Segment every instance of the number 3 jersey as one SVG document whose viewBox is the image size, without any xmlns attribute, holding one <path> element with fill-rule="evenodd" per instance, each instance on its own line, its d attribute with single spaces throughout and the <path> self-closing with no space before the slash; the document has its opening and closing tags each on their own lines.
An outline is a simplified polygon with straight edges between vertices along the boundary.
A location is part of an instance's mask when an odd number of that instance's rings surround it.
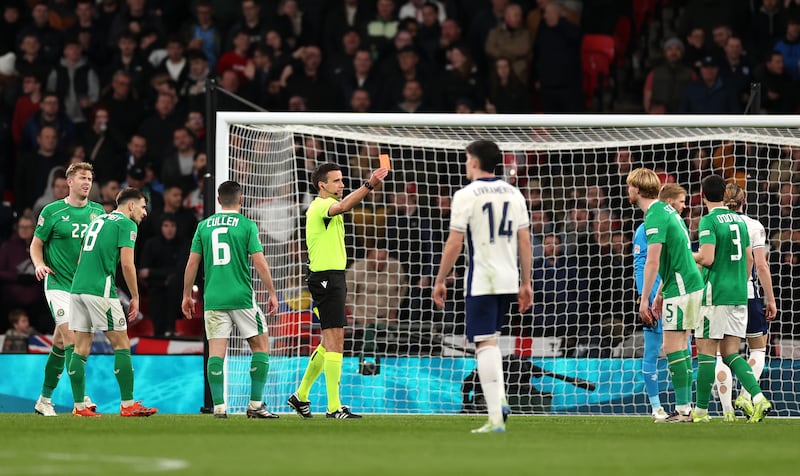
<svg viewBox="0 0 800 476">
<path fill-rule="evenodd" d="M 701 218 L 698 228 L 700 245 L 710 244 L 715 246 L 714 260 L 711 266 L 703 268 L 703 275 L 705 282 L 702 304 L 706 306 L 723 305 L 748 305 L 748 280 L 746 258 L 746 248 L 751 245 L 746 224 L 743 217 L 725 207 L 717 207 Z"/>
<path fill-rule="evenodd" d="M 250 309 L 254 307 L 254 301 L 251 272 L 249 264 L 249 255 L 264 251 L 259 239 L 257 225 L 242 214 L 233 212 L 220 212 L 209 217 L 198 224 L 191 246 L 191 252 L 200 254 L 203 258 L 205 275 L 204 298 L 204 310 L 227 310 Z"/>
<path fill-rule="evenodd" d="M 468 258 L 468 268 L 465 278 L 465 296 L 501 294 L 516 294 L 519 289 L 518 246 L 518 230 L 528 233 L 529 219 L 526 202 L 520 191 L 512 185 L 498 178 L 476 179 L 453 195 L 450 229 L 466 234 L 465 235 Z"/>
<path fill-rule="evenodd" d="M 82 240 L 91 222 L 96 218 L 106 213 L 99 203 L 89 201 L 84 207 L 76 207 L 69 204 L 66 199 L 51 202 L 43 208 L 38 219 L 35 234 L 44 244 L 44 259 L 46 264 L 55 274 L 48 275 L 45 281 L 45 290 L 51 290 L 70 291 L 73 283 L 73 279 L 81 248 Z"/>
<path fill-rule="evenodd" d="M 75 274 L 71 291 L 72 294 L 85 294 L 109 298 L 117 298 L 115 279 L 120 259 L 120 248 L 127 247 L 134 249 L 137 233 L 137 226 L 135 222 L 118 211 L 110 214 L 105 214 L 92 221 L 84 237 L 80 258 Z"/>
</svg>

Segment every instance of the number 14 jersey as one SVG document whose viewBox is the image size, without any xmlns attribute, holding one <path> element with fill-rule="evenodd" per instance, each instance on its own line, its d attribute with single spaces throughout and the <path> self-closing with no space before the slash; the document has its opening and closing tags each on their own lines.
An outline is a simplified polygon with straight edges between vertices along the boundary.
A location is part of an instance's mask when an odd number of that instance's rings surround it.
<svg viewBox="0 0 800 476">
<path fill-rule="evenodd" d="M 468 268 L 465 278 L 465 296 L 508 294 L 515 294 L 519 291 L 518 230 L 528 233 L 529 219 L 525 198 L 516 187 L 498 178 L 475 180 L 453 195 L 450 229 L 464 233 L 468 257 Z"/>
</svg>

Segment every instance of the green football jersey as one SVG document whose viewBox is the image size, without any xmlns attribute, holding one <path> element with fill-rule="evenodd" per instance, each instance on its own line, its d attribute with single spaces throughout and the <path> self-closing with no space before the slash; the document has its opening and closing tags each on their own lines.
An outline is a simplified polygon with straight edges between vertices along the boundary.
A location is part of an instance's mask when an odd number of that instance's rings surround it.
<svg viewBox="0 0 800 476">
<path fill-rule="evenodd" d="M 134 248 L 137 235 L 137 226 L 135 222 L 121 213 L 114 212 L 110 214 L 102 215 L 91 222 L 85 236 L 71 291 L 72 294 L 86 294 L 103 297 L 117 298 L 115 279 L 118 265 L 120 260 L 120 248 L 125 247 Z"/>
<path fill-rule="evenodd" d="M 84 207 L 76 207 L 69 204 L 66 199 L 52 202 L 43 208 L 38 219 L 35 234 L 44 244 L 44 262 L 55 274 L 48 275 L 45 281 L 45 289 L 50 290 L 70 291 L 81 248 L 82 240 L 91 222 L 96 218 L 106 213 L 101 204 L 89 201 Z"/>
<path fill-rule="evenodd" d="M 662 201 L 656 201 L 648 209 L 645 216 L 645 231 L 648 245 L 662 243 L 660 258 L 659 274 L 663 281 L 662 293 L 664 298 L 670 298 L 687 294 L 703 289 L 703 280 L 693 256 L 687 228 L 683 220 L 674 208 Z"/>
<path fill-rule="evenodd" d="M 255 303 L 249 259 L 250 254 L 264 251 L 258 236 L 258 229 L 255 223 L 240 213 L 222 211 L 215 214 L 199 223 L 192 241 L 191 252 L 203 255 L 205 278 L 204 293 L 204 310 L 227 310 L 250 309 Z"/>
<path fill-rule="evenodd" d="M 310 263 L 309 267 L 311 271 L 345 270 L 347 262 L 347 257 L 344 240 L 344 222 L 341 214 L 332 217 L 328 217 L 328 209 L 338 201 L 332 197 L 325 199 L 317 197 L 310 205 L 306 212 L 306 241 Z"/>
<path fill-rule="evenodd" d="M 701 218 L 699 225 L 699 245 L 710 244 L 715 246 L 714 261 L 710 267 L 703 267 L 703 276 L 705 283 L 702 304 L 707 306 L 720 305 L 748 305 L 748 280 L 746 258 L 746 248 L 751 245 L 745 220 L 741 216 L 725 207 L 717 207 Z"/>
</svg>

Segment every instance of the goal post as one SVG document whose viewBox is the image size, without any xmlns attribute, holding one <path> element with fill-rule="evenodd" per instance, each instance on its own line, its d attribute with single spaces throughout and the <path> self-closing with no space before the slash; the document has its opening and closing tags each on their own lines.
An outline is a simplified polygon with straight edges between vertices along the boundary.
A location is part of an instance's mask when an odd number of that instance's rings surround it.
<svg viewBox="0 0 800 476">
<path fill-rule="evenodd" d="M 504 355 L 509 399 L 516 413 L 607 414 L 645 414 L 649 412 L 641 373 L 642 331 L 638 320 L 631 254 L 632 232 L 643 219 L 641 212 L 628 203 L 624 178 L 631 169 L 642 166 L 656 170 L 663 182 L 675 182 L 687 189 L 689 202 L 683 217 L 694 232 L 703 209 L 699 194 L 700 179 L 716 172 L 747 190 L 747 212 L 767 227 L 768 253 L 779 310 L 778 320 L 770 326 L 769 357 L 761 380 L 779 415 L 800 416 L 796 390 L 800 384 L 800 314 L 793 311 L 797 285 L 792 283 L 792 256 L 800 256 L 800 199 L 800 116 L 496 115 L 217 112 L 216 116 L 214 173 L 216 186 L 228 179 L 240 181 L 244 194 L 243 213 L 257 222 L 278 293 L 280 312 L 269 320 L 270 368 L 265 398 L 270 411 L 288 412 L 285 401 L 297 386 L 321 332 L 305 285 L 304 211 L 316 193 L 308 180 L 314 167 L 325 160 L 343 167 L 346 193 L 359 186 L 377 165 L 380 153 L 389 155 L 393 169 L 383 185 L 346 216 L 348 268 L 360 269 L 348 283 L 350 311 L 341 384 L 342 401 L 363 413 L 449 414 L 482 410 L 482 397 L 474 373 L 474 349 L 464 338 L 462 285 L 463 263 L 456 270 L 456 280 L 449 284 L 448 306 L 440 311 L 431 304 L 430 289 L 447 231 L 450 195 L 465 184 L 463 162 L 465 145 L 480 138 L 497 142 L 505 158 L 500 175 L 519 187 L 529 202 L 534 253 L 534 308 L 521 315 L 514 306 L 499 341 Z M 249 397 L 249 351 L 243 339 L 233 338 L 227 359 L 226 397 L 230 413 L 243 412 Z M 322 377 L 311 391 L 312 411 L 322 412 L 326 401 Z M 664 358 L 658 366 L 662 400 L 670 404 L 672 396 Z M 265 308 L 266 294 L 253 271 L 259 302 Z"/>
</svg>

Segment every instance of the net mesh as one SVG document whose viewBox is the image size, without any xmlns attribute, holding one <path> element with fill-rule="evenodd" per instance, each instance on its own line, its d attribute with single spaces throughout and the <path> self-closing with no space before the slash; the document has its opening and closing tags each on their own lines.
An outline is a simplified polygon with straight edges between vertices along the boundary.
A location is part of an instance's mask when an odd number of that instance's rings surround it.
<svg viewBox="0 0 800 476">
<path fill-rule="evenodd" d="M 700 179 L 717 172 L 747 190 L 747 213 L 763 222 L 768 234 L 768 252 L 780 317 L 771 326 L 769 357 L 763 379 L 780 415 L 799 415 L 797 370 L 800 312 L 794 310 L 800 241 L 797 180 L 800 172 L 800 130 L 785 128 L 597 128 L 333 126 L 231 124 L 227 157 L 228 177 L 216 176 L 217 183 L 229 178 L 241 182 L 245 193 L 243 213 L 257 222 L 279 296 L 280 312 L 270 320 L 271 361 L 265 400 L 272 411 L 288 411 L 284 401 L 296 388 L 320 333 L 305 284 L 304 211 L 315 195 L 309 179 L 312 170 L 323 161 L 341 165 L 347 191 L 357 188 L 379 164 L 379 154 L 389 154 L 393 170 L 385 183 L 345 216 L 348 257 L 348 320 L 342 381 L 342 401 L 365 413 L 450 413 L 483 411 L 472 348 L 464 337 L 463 283 L 464 262 L 457 263 L 444 310 L 433 307 L 430 289 L 448 229 L 450 196 L 465 183 L 462 151 L 472 140 L 487 139 L 497 142 L 504 154 L 502 176 L 522 189 L 531 210 L 534 267 L 534 308 L 521 315 L 514 307 L 500 340 L 512 408 L 521 413 L 648 413 L 640 368 L 644 340 L 638 318 L 631 251 L 633 230 L 643 219 L 641 212 L 627 202 L 625 179 L 629 171 L 640 166 L 654 169 L 664 182 L 676 182 L 688 190 L 688 205 L 683 213 L 695 244 L 698 219 L 704 212 L 700 195 Z M 234 337 L 227 360 L 227 401 L 231 412 L 242 412 L 250 396 L 248 343 Z M 665 361 L 659 360 L 661 400 L 671 402 Z M 323 376 L 312 392 L 313 411 L 325 408 Z M 264 308 L 267 299 L 254 271 L 260 302 Z"/>
</svg>

